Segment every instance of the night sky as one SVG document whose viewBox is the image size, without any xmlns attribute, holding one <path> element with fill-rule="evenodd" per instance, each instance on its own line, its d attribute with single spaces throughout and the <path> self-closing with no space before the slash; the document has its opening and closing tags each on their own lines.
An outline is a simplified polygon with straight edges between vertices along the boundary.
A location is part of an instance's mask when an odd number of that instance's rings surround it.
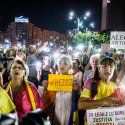
<svg viewBox="0 0 125 125">
<path fill-rule="evenodd" d="M 69 0 L 45 0 L 33 0 L 29 1 L 25 0 L 15 0 L 17 1 L 11 0 L 1 0 L 0 3 L 0 30 L 4 31 L 9 23 L 13 21 L 15 16 L 20 16 L 29 17 L 30 22 L 34 24 L 36 26 L 45 29 L 50 30 L 54 30 L 59 32 L 66 33 L 66 30 L 76 28 L 76 25 L 73 21 L 69 20 L 68 19 L 68 15 L 70 11 L 70 10 L 74 10 L 75 14 L 78 16 L 79 16 L 83 15 L 86 11 L 90 10 L 91 14 L 90 18 L 86 21 L 89 22 L 93 21 L 95 24 L 95 29 L 93 30 L 98 30 L 99 32 L 101 25 L 101 17 L 102 5 L 101 1 L 103 0 L 75 0 L 77 1 Z"/>
</svg>

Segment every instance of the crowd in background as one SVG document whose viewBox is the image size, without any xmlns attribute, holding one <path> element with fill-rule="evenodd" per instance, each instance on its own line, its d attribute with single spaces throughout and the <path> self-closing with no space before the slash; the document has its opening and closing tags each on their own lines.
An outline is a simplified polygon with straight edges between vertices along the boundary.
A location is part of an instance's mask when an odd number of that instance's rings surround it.
<svg viewBox="0 0 125 125">
<path fill-rule="evenodd" d="M 46 43 L 41 46 L 31 45 L 26 49 L 19 47 L 15 49 L 11 48 L 5 52 L 1 51 L 0 54 L 0 114 L 3 114 L 0 119 L 0 123 L 4 125 L 8 119 L 8 125 L 15 124 L 26 125 L 30 124 L 39 125 L 48 124 L 55 125 L 87 125 L 86 110 L 101 107 L 116 107 L 125 104 L 124 96 L 123 92 L 124 92 L 123 88 L 125 76 L 125 66 L 124 55 L 110 50 L 104 53 L 96 54 L 98 53 L 93 53 L 93 48 L 89 46 L 87 50 L 82 50 L 78 48 L 73 50 L 67 48 L 61 45 L 58 49 L 51 48 L 50 51 L 44 49 L 50 46 Z M 48 91 L 48 79 L 49 74 L 68 75 L 73 75 L 73 87 L 72 92 L 62 92 Z M 14 114 L 17 113 L 18 122 L 16 123 L 14 118 L 9 115 L 10 113 Z M 74 116 L 74 112 L 76 113 Z"/>
</svg>

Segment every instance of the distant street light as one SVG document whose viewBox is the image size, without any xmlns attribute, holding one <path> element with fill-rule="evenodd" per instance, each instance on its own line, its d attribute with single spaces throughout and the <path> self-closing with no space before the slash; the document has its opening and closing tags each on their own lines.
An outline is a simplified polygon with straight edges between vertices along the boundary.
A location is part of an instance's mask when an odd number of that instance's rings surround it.
<svg viewBox="0 0 125 125">
<path fill-rule="evenodd" d="M 75 23 L 77 23 L 77 29 L 79 32 L 80 28 L 81 28 L 85 27 L 83 25 L 84 22 L 83 21 L 88 19 L 88 18 L 91 14 L 88 10 L 84 15 L 80 16 L 80 17 L 75 15 L 73 11 L 72 10 L 69 14 L 69 19 L 71 20 L 75 19 L 74 22 Z M 94 27 L 94 23 L 90 24 L 92 26 L 90 27 Z"/>
<path fill-rule="evenodd" d="M 95 27 L 94 23 L 92 23 L 94 22 L 90 23 L 90 25 L 93 29 Z"/>
<path fill-rule="evenodd" d="M 72 10 L 69 15 L 72 16 L 74 16 L 74 12 Z"/>
<path fill-rule="evenodd" d="M 88 10 L 85 15 L 88 17 L 90 16 L 90 12 Z"/>
<path fill-rule="evenodd" d="M 88 37 L 87 34 L 89 29 L 87 28 L 90 27 L 93 28 L 95 27 L 95 25 L 92 21 L 88 26 L 89 27 L 85 26 L 83 26 L 84 21 L 85 21 L 89 18 L 91 14 L 90 11 L 87 11 L 84 15 L 80 16 L 80 17 L 75 15 L 73 11 L 72 10 L 69 14 L 69 19 L 71 20 L 75 19 L 74 22 L 75 23 L 77 23 L 77 31 L 81 30 L 79 29 L 81 28 L 85 28 L 86 38 L 86 44 L 87 42 Z"/>
</svg>

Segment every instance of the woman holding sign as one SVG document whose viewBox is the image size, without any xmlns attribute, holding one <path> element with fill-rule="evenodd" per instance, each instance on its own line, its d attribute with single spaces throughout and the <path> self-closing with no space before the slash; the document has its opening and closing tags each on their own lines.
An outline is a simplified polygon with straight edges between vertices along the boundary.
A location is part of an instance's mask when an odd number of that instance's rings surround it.
<svg viewBox="0 0 125 125">
<path fill-rule="evenodd" d="M 115 67 L 115 62 L 112 58 L 108 57 L 104 57 L 106 58 L 101 59 L 98 64 L 98 68 L 94 76 L 94 78 L 88 80 L 85 85 L 81 94 L 81 96 L 79 100 L 78 105 L 79 110 L 83 110 L 94 109 L 100 107 L 115 107 L 120 105 L 121 103 L 121 101 L 117 98 L 113 96 L 115 91 L 117 90 L 117 87 L 115 83 L 111 81 L 111 79 L 113 75 Z M 85 123 L 83 124 L 87 125 L 87 120 L 85 117 Z"/>
<path fill-rule="evenodd" d="M 46 104 L 48 104 L 48 108 L 45 104 L 45 109 L 49 108 L 51 107 L 49 107 L 52 103 L 53 105 L 50 116 L 51 116 L 51 124 L 54 125 L 74 125 L 72 124 L 76 125 L 76 120 L 73 115 L 75 114 L 74 112 L 76 111 L 77 107 L 77 103 L 79 91 L 80 85 L 77 81 L 77 79 L 74 79 L 73 85 L 72 89 L 73 87 L 72 91 L 68 92 L 63 91 L 59 91 L 55 92 L 55 94 L 54 95 L 54 91 L 46 91 L 46 95 L 44 92 L 44 100 L 45 98 L 44 103 L 46 100 Z M 72 65 L 72 61 L 70 57 L 65 55 L 64 55 L 60 57 L 57 61 L 59 75 L 60 75 L 64 76 L 69 75 L 69 69 L 70 69 Z M 47 96 L 50 95 L 53 93 L 53 97 L 51 96 Z"/>
</svg>

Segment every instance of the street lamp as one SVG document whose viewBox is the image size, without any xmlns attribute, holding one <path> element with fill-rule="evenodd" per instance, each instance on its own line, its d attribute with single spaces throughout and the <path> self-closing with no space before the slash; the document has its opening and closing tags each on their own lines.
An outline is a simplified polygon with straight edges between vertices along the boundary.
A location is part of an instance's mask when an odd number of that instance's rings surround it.
<svg viewBox="0 0 125 125">
<path fill-rule="evenodd" d="M 75 23 L 77 23 L 77 31 L 81 30 L 79 29 L 81 28 L 85 28 L 85 32 L 86 36 L 85 34 L 86 39 L 86 43 L 87 43 L 88 35 L 87 37 L 88 33 L 89 28 L 88 27 L 94 28 L 95 26 L 93 22 L 92 22 L 87 26 L 89 27 L 83 26 L 84 21 L 85 21 L 89 18 L 91 14 L 90 11 L 87 11 L 84 15 L 80 16 L 80 17 L 75 15 L 73 11 L 72 10 L 69 14 L 69 18 L 70 20 L 75 19 L 74 22 Z"/>
<path fill-rule="evenodd" d="M 94 28 L 95 26 L 93 22 L 91 22 L 90 25 L 90 27 Z"/>
<path fill-rule="evenodd" d="M 74 12 L 72 10 L 69 15 L 71 16 L 69 17 L 73 17 L 74 16 Z"/>
<path fill-rule="evenodd" d="M 87 19 L 91 14 L 88 10 L 84 15 L 80 16 L 80 17 L 75 15 L 73 11 L 72 10 L 69 14 L 69 18 L 70 20 L 75 19 L 74 22 L 75 23 L 77 23 L 77 29 L 79 32 L 80 28 L 83 28 L 83 20 L 87 20 Z"/>
<path fill-rule="evenodd" d="M 88 10 L 85 15 L 87 16 L 85 17 L 89 17 L 90 16 L 90 12 Z"/>
</svg>

